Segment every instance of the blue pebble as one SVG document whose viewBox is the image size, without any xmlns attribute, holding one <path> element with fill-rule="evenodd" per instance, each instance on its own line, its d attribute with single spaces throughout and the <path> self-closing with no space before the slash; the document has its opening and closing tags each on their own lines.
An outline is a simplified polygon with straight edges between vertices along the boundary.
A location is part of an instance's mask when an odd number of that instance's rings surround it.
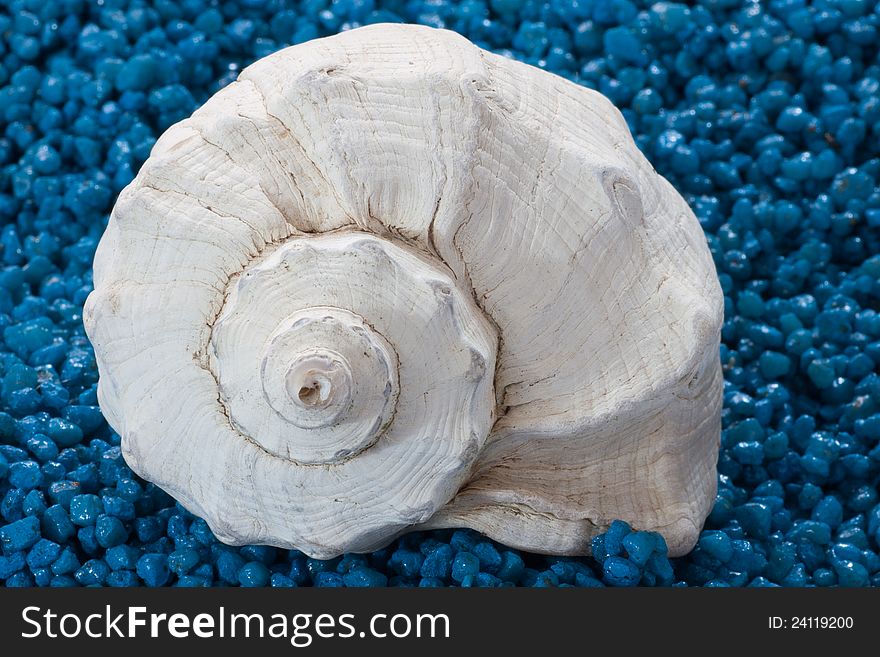
<svg viewBox="0 0 880 657">
<path fill-rule="evenodd" d="M 116 483 L 116 493 L 118 497 L 133 504 L 140 499 L 143 494 L 143 489 L 136 481 L 126 478 L 119 478 Z M 207 528 L 207 523 L 203 520 L 197 519 L 193 524 L 192 530 L 196 531 L 195 525 L 200 522 L 201 526 Z M 106 501 L 105 503 L 105 511 L 109 514 L 116 515 L 106 508 Z"/>
<path fill-rule="evenodd" d="M 158 66 L 154 57 L 150 54 L 139 54 L 133 56 L 122 66 L 117 77 L 116 85 L 120 91 L 139 90 L 147 90 L 157 77 L 158 70 Z"/>
<path fill-rule="evenodd" d="M 191 573 L 191 575 L 201 577 L 209 581 L 213 581 L 214 577 L 214 570 L 210 563 L 202 563 L 194 569 Z"/>
<path fill-rule="evenodd" d="M 79 569 L 81 565 L 80 561 L 74 552 L 69 547 L 63 549 L 61 553 L 51 566 L 51 570 L 54 575 L 65 575 L 73 573 Z"/>
<path fill-rule="evenodd" d="M 110 571 L 109 567 L 102 559 L 92 559 L 88 561 L 74 573 L 74 578 L 81 586 L 99 586 L 105 584 Z"/>
<path fill-rule="evenodd" d="M 759 367 L 763 376 L 767 379 L 775 379 L 784 376 L 789 372 L 791 365 L 791 360 L 783 354 L 771 351 L 766 351 L 759 357 Z"/>
<path fill-rule="evenodd" d="M 772 524 L 772 510 L 766 504 L 759 502 L 749 502 L 735 509 L 735 517 L 746 532 L 751 536 L 758 538 L 762 538 L 768 536 L 770 532 Z"/>
<path fill-rule="evenodd" d="M 524 586 L 539 588 L 545 588 L 558 587 L 560 584 L 558 577 L 552 570 L 542 571 L 527 569 L 525 577 L 523 581 Z M 476 575 L 467 575 L 462 582 L 462 587 L 468 586 L 472 586 Z"/>
<path fill-rule="evenodd" d="M 654 533 L 642 531 L 636 531 L 623 538 L 622 544 L 627 554 L 628 559 L 640 568 L 644 567 L 656 549 L 656 536 Z"/>
<path fill-rule="evenodd" d="M 107 550 L 104 558 L 109 567 L 114 571 L 121 570 L 133 570 L 136 568 L 138 559 L 140 555 L 140 551 L 133 547 L 124 544 L 112 547 Z M 173 555 L 169 555 L 169 567 L 171 564 L 171 559 Z"/>
<path fill-rule="evenodd" d="M 111 587 L 124 588 L 138 587 L 139 585 L 138 577 L 136 573 L 130 570 L 116 570 L 109 573 L 106 578 L 106 585 Z"/>
<path fill-rule="evenodd" d="M 797 564 L 797 548 L 795 544 L 787 541 L 773 545 L 768 554 L 768 566 L 765 574 L 772 580 L 777 582 L 783 580 L 792 570 Z"/>
<path fill-rule="evenodd" d="M 603 581 L 612 586 L 621 586 L 626 587 L 635 586 L 639 583 L 642 573 L 638 566 L 629 559 L 617 556 L 610 556 L 603 562 Z"/>
<path fill-rule="evenodd" d="M 404 577 L 415 577 L 419 575 L 424 561 L 424 556 L 418 551 L 401 548 L 392 553 L 388 563 L 393 572 Z"/>
<path fill-rule="evenodd" d="M 81 527 L 77 532 L 77 539 L 80 545 L 80 548 L 88 555 L 94 555 L 98 553 L 100 548 L 95 535 L 95 527 L 93 526 Z"/>
<path fill-rule="evenodd" d="M 604 554 L 608 556 L 616 556 L 621 554 L 623 549 L 623 538 L 633 531 L 628 523 L 618 520 L 612 522 L 604 536 Z"/>
<path fill-rule="evenodd" d="M 455 551 L 469 551 L 473 549 L 479 541 L 480 536 L 470 530 L 455 530 L 448 542 Z"/>
<path fill-rule="evenodd" d="M 132 502 L 119 496 L 111 495 L 104 495 L 102 499 L 103 510 L 107 515 L 112 516 L 124 521 L 134 520 L 136 513 L 134 505 Z"/>
<path fill-rule="evenodd" d="M 160 538 L 164 529 L 156 518 L 148 516 L 149 517 L 138 517 L 135 521 L 135 530 L 137 537 L 140 542 L 145 544 L 154 542 Z"/>
<path fill-rule="evenodd" d="M 40 538 L 40 522 L 38 518 L 31 516 L 11 523 L 1 528 L 0 529 L 0 547 L 4 553 L 14 552 L 27 549 L 34 545 Z"/>
<path fill-rule="evenodd" d="M 7 555 L 0 555 L 0 580 L 7 580 L 26 566 L 26 554 L 22 551 L 17 551 Z"/>
<path fill-rule="evenodd" d="M 28 566 L 32 569 L 43 568 L 52 564 L 57 558 L 61 551 L 61 547 L 58 543 L 45 539 L 40 539 L 29 551 L 26 559 Z"/>
<path fill-rule="evenodd" d="M 15 462 L 9 466 L 9 481 L 11 485 L 23 490 L 29 490 L 38 486 L 43 482 L 43 476 L 39 464 L 33 461 Z"/>
<path fill-rule="evenodd" d="M 89 491 L 96 490 L 99 485 L 98 471 L 94 463 L 88 463 L 73 470 L 67 474 L 68 479 L 78 483 L 83 491 Z"/>
<path fill-rule="evenodd" d="M 96 495 L 90 494 L 84 494 L 72 497 L 70 501 L 70 518 L 73 524 L 83 527 L 94 524 L 103 511 L 103 506 L 100 499 Z"/>
<path fill-rule="evenodd" d="M 585 588 L 600 588 L 605 586 L 602 581 L 591 575 L 583 573 L 576 573 L 574 582 L 575 586 Z"/>
<path fill-rule="evenodd" d="M 26 495 L 20 488 L 11 488 L 6 493 L 0 503 L 0 515 L 9 522 L 20 520 L 23 516 L 23 502 Z"/>
<path fill-rule="evenodd" d="M 498 570 L 495 574 L 504 581 L 508 582 L 517 583 L 523 575 L 525 570 L 525 566 L 523 560 L 517 553 L 510 551 L 503 551 L 501 554 L 501 563 Z"/>
<path fill-rule="evenodd" d="M 483 588 L 497 588 L 504 582 L 497 577 L 489 573 L 484 572 L 480 572 L 474 579 L 475 586 Z"/>
<path fill-rule="evenodd" d="M 315 574 L 313 581 L 315 587 L 328 587 L 332 588 L 337 587 L 344 587 L 345 585 L 342 575 L 334 572 L 323 571 Z"/>
<path fill-rule="evenodd" d="M 794 523 L 794 526 L 788 535 L 789 540 L 804 539 L 818 545 L 825 545 L 829 543 L 831 539 L 831 529 L 827 523 L 810 520 L 799 520 Z"/>
<path fill-rule="evenodd" d="M 634 33 L 628 27 L 615 27 L 606 31 L 604 37 L 603 41 L 605 52 L 628 62 L 638 62 L 642 60 L 641 48 L 641 44 Z"/>
<path fill-rule="evenodd" d="M 69 447 L 80 443 L 83 437 L 83 433 L 79 426 L 61 418 L 52 418 L 47 425 L 47 435 L 58 445 L 62 447 Z"/>
<path fill-rule="evenodd" d="M 701 533 L 698 543 L 699 547 L 708 554 L 722 563 L 728 562 L 733 556 L 733 546 L 730 538 L 724 531 L 714 531 L 708 530 Z"/>
<path fill-rule="evenodd" d="M 474 554 L 467 552 L 459 552 L 455 557 L 452 564 L 451 576 L 454 581 L 461 583 L 465 577 L 469 576 L 474 577 L 479 571 L 479 560 Z"/>
<path fill-rule="evenodd" d="M 198 551 L 192 548 L 174 550 L 168 557 L 168 566 L 171 571 L 179 576 L 183 576 L 196 567 L 199 563 L 200 557 Z M 239 572 L 239 579 L 241 580 L 241 572 Z"/>
<path fill-rule="evenodd" d="M 776 123 L 776 128 L 783 132 L 796 132 L 804 129 L 809 121 L 809 114 L 801 107 L 794 106 L 786 108 L 780 115 Z"/>
<path fill-rule="evenodd" d="M 37 490 L 31 490 L 25 496 L 22 502 L 22 511 L 25 516 L 41 516 L 47 508 L 45 497 L 41 491 Z"/>
<path fill-rule="evenodd" d="M 31 574 L 21 571 L 9 577 L 6 582 L 6 587 L 13 588 L 29 588 L 34 586 L 35 582 Z"/>
<path fill-rule="evenodd" d="M 803 564 L 795 564 L 786 576 L 780 579 L 779 584 L 789 587 L 805 587 L 808 583 L 809 579 Z"/>
<path fill-rule="evenodd" d="M 253 561 L 244 565 L 238 572 L 238 582 L 243 587 L 263 587 L 268 585 L 271 575 L 269 570 L 262 562 Z"/>
<path fill-rule="evenodd" d="M 295 557 L 291 559 L 288 575 L 298 586 L 303 586 L 309 581 L 310 575 L 303 559 Z"/>
<path fill-rule="evenodd" d="M 863 587 L 869 585 L 869 574 L 866 568 L 862 564 L 850 561 L 833 562 L 834 569 L 836 573 L 839 586 L 844 587 Z"/>
<path fill-rule="evenodd" d="M 77 583 L 75 579 L 66 575 L 61 575 L 55 576 L 50 580 L 49 586 L 53 588 L 67 588 L 76 587 Z"/>
<path fill-rule="evenodd" d="M 370 568 L 357 567 L 343 575 L 343 581 L 346 587 L 385 587 L 388 582 L 387 576 Z"/>
<path fill-rule="evenodd" d="M 140 557 L 137 562 L 136 567 L 137 576 L 149 587 L 157 587 L 162 586 L 169 581 L 171 574 L 168 565 L 168 557 L 164 554 L 148 553 Z"/>
<path fill-rule="evenodd" d="M 186 519 L 179 515 L 173 515 L 167 520 L 166 527 L 166 534 L 171 538 L 176 541 L 183 539 L 187 535 L 188 527 L 188 523 Z M 247 556 L 243 554 L 242 556 Z"/>
<path fill-rule="evenodd" d="M 274 588 L 292 588 L 297 586 L 293 579 L 280 573 L 272 573 L 270 580 L 270 586 Z"/>
<path fill-rule="evenodd" d="M 748 585 L 750 587 L 760 587 L 764 588 L 769 587 L 778 587 L 778 585 L 772 582 L 763 576 L 759 576 L 752 580 Z"/>
<path fill-rule="evenodd" d="M 41 520 L 41 526 L 43 535 L 50 539 L 59 543 L 64 543 L 75 534 L 75 528 L 65 508 L 58 504 L 54 504 L 46 509 Z"/>
<path fill-rule="evenodd" d="M 59 451 L 54 442 L 47 436 L 40 434 L 36 434 L 29 439 L 26 443 L 29 451 L 36 457 L 42 461 L 51 461 L 57 458 Z"/>
<path fill-rule="evenodd" d="M 44 567 L 39 567 L 35 568 L 30 568 L 33 577 L 34 585 L 38 587 L 45 587 L 49 586 L 52 580 L 53 576 L 50 570 Z"/>
<path fill-rule="evenodd" d="M 750 441 L 741 441 L 737 443 L 731 448 L 731 452 L 735 460 L 741 464 L 746 465 L 761 465 L 766 457 L 764 446 L 761 441 L 755 440 Z"/>
<path fill-rule="evenodd" d="M 266 565 L 270 565 L 277 559 L 277 549 L 271 546 L 250 545 L 241 548 L 240 553 L 243 558 L 258 561 Z"/>
<path fill-rule="evenodd" d="M 95 537 L 97 542 L 101 547 L 110 548 L 122 544 L 128 537 L 128 532 L 123 524 L 118 518 L 107 515 L 102 515 L 97 518 L 95 529 Z"/>
<path fill-rule="evenodd" d="M 826 496 L 813 508 L 811 518 L 816 521 L 828 525 L 832 530 L 840 525 L 843 520 L 843 507 L 837 498 L 830 496 Z"/>
<path fill-rule="evenodd" d="M 430 578 L 445 579 L 450 578 L 453 558 L 453 553 L 452 548 L 448 545 L 440 545 L 426 556 L 420 570 L 421 577 Z"/>
<path fill-rule="evenodd" d="M 218 574 L 222 580 L 230 584 L 239 582 L 238 574 L 239 570 L 245 565 L 245 560 L 238 554 L 232 551 L 224 550 L 217 559 L 216 564 Z"/>
<path fill-rule="evenodd" d="M 502 558 L 495 546 L 488 542 L 483 541 L 474 546 L 472 552 L 478 559 L 480 563 L 480 571 L 492 574 L 497 573 L 502 563 Z"/>
<path fill-rule="evenodd" d="M 441 588 L 445 586 L 442 580 L 438 578 L 428 577 L 422 577 L 419 581 L 418 588 Z"/>
</svg>

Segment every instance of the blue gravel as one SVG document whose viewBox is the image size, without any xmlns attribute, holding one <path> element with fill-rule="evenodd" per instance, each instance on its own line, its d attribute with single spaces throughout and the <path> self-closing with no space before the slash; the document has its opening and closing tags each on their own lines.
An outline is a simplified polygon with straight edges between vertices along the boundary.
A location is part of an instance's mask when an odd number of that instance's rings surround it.
<svg viewBox="0 0 880 657">
<path fill-rule="evenodd" d="M 880 149 L 880 3 L 864 0 L 707 1 L 698 6 L 625 0 L 473 0 L 453 3 L 440 0 L 248 0 L 219 2 L 206 0 L 11 0 L 0 7 L 0 425 L 0 581 L 7 586 L 636 586 L 880 586 Z M 669 560 L 662 537 L 616 522 L 592 543 L 594 558 L 559 558 L 519 553 L 466 530 L 411 534 L 374 553 L 318 562 L 296 552 L 260 546 L 232 548 L 219 543 L 204 523 L 181 508 L 163 491 L 131 474 L 96 403 L 96 362 L 82 327 L 82 305 L 91 288 L 91 260 L 115 196 L 136 174 L 158 135 L 232 80 L 243 66 L 286 45 L 379 21 L 407 21 L 454 29 L 484 47 L 517 58 L 601 91 L 621 108 L 640 148 L 687 199 L 704 228 L 726 297 L 720 356 L 726 376 L 717 501 L 695 550 L 684 558 Z"/>
</svg>

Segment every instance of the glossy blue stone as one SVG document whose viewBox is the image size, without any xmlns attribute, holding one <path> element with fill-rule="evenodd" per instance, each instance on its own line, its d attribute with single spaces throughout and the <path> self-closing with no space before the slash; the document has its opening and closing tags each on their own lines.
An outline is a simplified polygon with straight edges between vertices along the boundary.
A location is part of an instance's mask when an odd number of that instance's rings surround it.
<svg viewBox="0 0 880 657">
<path fill-rule="evenodd" d="M 102 559 L 91 559 L 83 564 L 74 574 L 74 578 L 81 586 L 100 585 L 105 584 L 107 578 L 110 573 L 110 568 Z"/>
<path fill-rule="evenodd" d="M 244 565 L 238 572 L 238 582 L 243 587 L 262 587 L 268 585 L 271 575 L 269 569 L 262 563 L 256 561 L 252 561 Z"/>
<path fill-rule="evenodd" d="M 139 549 L 126 545 L 118 545 L 108 549 L 105 554 L 105 561 L 112 570 L 135 570 L 140 553 Z M 171 562 L 172 554 L 169 558 L 169 566 Z"/>
<path fill-rule="evenodd" d="M 40 538 L 40 523 L 38 518 L 34 517 L 27 517 L 8 524 L 0 529 L 0 547 L 4 553 L 8 553 L 26 549 L 34 545 Z"/>
<path fill-rule="evenodd" d="M 370 568 L 360 567 L 351 570 L 342 577 L 346 587 L 383 587 L 387 585 L 388 581 L 388 577 L 384 574 Z"/>
<path fill-rule="evenodd" d="M 656 538 L 656 534 L 643 531 L 635 531 L 623 538 L 622 544 L 628 559 L 641 568 L 645 566 L 657 547 Z"/>
<path fill-rule="evenodd" d="M 501 554 L 501 563 L 496 575 L 504 581 L 515 583 L 519 581 L 523 574 L 525 569 L 524 563 L 521 557 L 513 551 L 503 551 Z"/>
<path fill-rule="evenodd" d="M 703 531 L 698 542 L 699 548 L 722 563 L 726 563 L 733 555 L 733 546 L 730 537 L 725 533 L 721 531 Z"/>
<path fill-rule="evenodd" d="M 106 515 L 102 515 L 97 518 L 95 529 L 95 537 L 97 542 L 101 547 L 108 548 L 122 544 L 128 537 L 128 532 L 122 522 L 117 517 Z"/>
<path fill-rule="evenodd" d="M 641 571 L 637 565 L 628 559 L 617 556 L 611 556 L 603 563 L 603 580 L 608 584 L 612 586 L 636 586 L 641 578 Z"/>
<path fill-rule="evenodd" d="M 161 586 L 165 584 L 169 581 L 171 574 L 168 565 L 168 559 L 166 555 L 153 553 L 151 554 L 146 554 L 139 558 L 136 565 L 137 576 L 143 581 L 146 586 L 153 587 Z"/>
<path fill-rule="evenodd" d="M 453 560 L 451 574 L 453 580 L 460 583 L 467 576 L 475 577 L 479 570 L 479 560 L 474 554 L 467 552 L 458 552 Z"/>
<path fill-rule="evenodd" d="M 453 555 L 452 548 L 448 545 L 441 545 L 426 555 L 420 570 L 421 577 L 444 579 L 450 577 L 452 565 Z"/>
<path fill-rule="evenodd" d="M 70 503 L 70 518 L 73 524 L 80 526 L 87 526 L 92 525 L 96 522 L 98 517 L 103 511 L 103 506 L 101 500 L 96 495 L 90 494 L 72 496 Z"/>
</svg>

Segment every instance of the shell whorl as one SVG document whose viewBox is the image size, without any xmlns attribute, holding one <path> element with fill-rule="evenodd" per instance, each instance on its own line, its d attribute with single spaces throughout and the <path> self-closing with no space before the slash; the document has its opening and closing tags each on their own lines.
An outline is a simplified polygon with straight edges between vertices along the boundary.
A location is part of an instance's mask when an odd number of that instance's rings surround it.
<svg viewBox="0 0 880 657">
<path fill-rule="evenodd" d="M 426 485 L 449 468 L 463 476 L 482 445 L 492 420 L 472 411 L 491 403 L 496 337 L 471 300 L 461 294 L 448 274 L 391 242 L 357 232 L 302 238 L 286 242 L 242 272 L 233 285 L 211 335 L 211 363 L 228 416 L 237 429 L 273 455 L 305 465 L 335 464 L 341 481 L 349 468 L 362 477 L 383 470 L 383 462 L 405 462 L 412 443 L 432 441 L 432 426 L 452 421 L 448 454 L 435 454 L 421 484 Z M 462 476 L 442 490 L 456 492 Z M 364 453 L 382 437 L 383 449 Z M 425 343 L 437 346 L 433 351 L 424 348 Z"/>
<path fill-rule="evenodd" d="M 590 536 L 616 517 L 665 534 L 673 555 L 690 549 L 714 497 L 721 386 L 717 348 L 723 300 L 701 229 L 685 203 L 638 152 L 619 113 L 601 96 L 537 69 L 482 51 L 454 33 L 415 26 L 377 25 L 289 48 L 254 63 L 233 83 L 161 137 L 134 182 L 120 195 L 94 261 L 95 288 L 83 314 L 100 369 L 99 400 L 132 468 L 205 518 L 222 541 L 295 547 L 317 557 L 374 549 L 413 527 L 470 526 L 514 546 L 556 554 L 586 553 Z"/>
</svg>

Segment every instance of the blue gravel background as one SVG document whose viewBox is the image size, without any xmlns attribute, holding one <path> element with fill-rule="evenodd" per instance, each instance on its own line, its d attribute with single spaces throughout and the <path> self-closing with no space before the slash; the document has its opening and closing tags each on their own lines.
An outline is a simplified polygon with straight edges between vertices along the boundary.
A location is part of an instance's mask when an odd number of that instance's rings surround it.
<svg viewBox="0 0 880 657">
<path fill-rule="evenodd" d="M 0 537 L 0 581 L 8 586 L 266 586 L 381 586 L 880 585 L 880 375 L 880 62 L 878 58 L 880 4 L 864 0 L 709 1 L 693 6 L 625 0 L 540 2 L 532 0 L 413 1 L 141 0 L 11 0 L 0 8 Z M 705 230 L 724 288 L 726 313 L 721 350 L 726 382 L 718 499 L 694 553 L 669 561 L 661 538 L 618 523 L 593 543 L 594 559 L 563 559 L 518 553 L 464 530 L 413 534 L 371 555 L 351 555 L 325 562 L 269 547 L 231 548 L 218 543 L 205 524 L 128 470 L 96 403 L 97 367 L 82 328 L 81 307 L 91 287 L 91 259 L 116 194 L 134 177 L 159 133 L 191 112 L 250 62 L 289 44 L 382 20 L 414 22 L 454 29 L 482 46 L 541 67 L 603 92 L 622 109 L 639 145 L 656 167 L 685 195 Z"/>
</svg>

